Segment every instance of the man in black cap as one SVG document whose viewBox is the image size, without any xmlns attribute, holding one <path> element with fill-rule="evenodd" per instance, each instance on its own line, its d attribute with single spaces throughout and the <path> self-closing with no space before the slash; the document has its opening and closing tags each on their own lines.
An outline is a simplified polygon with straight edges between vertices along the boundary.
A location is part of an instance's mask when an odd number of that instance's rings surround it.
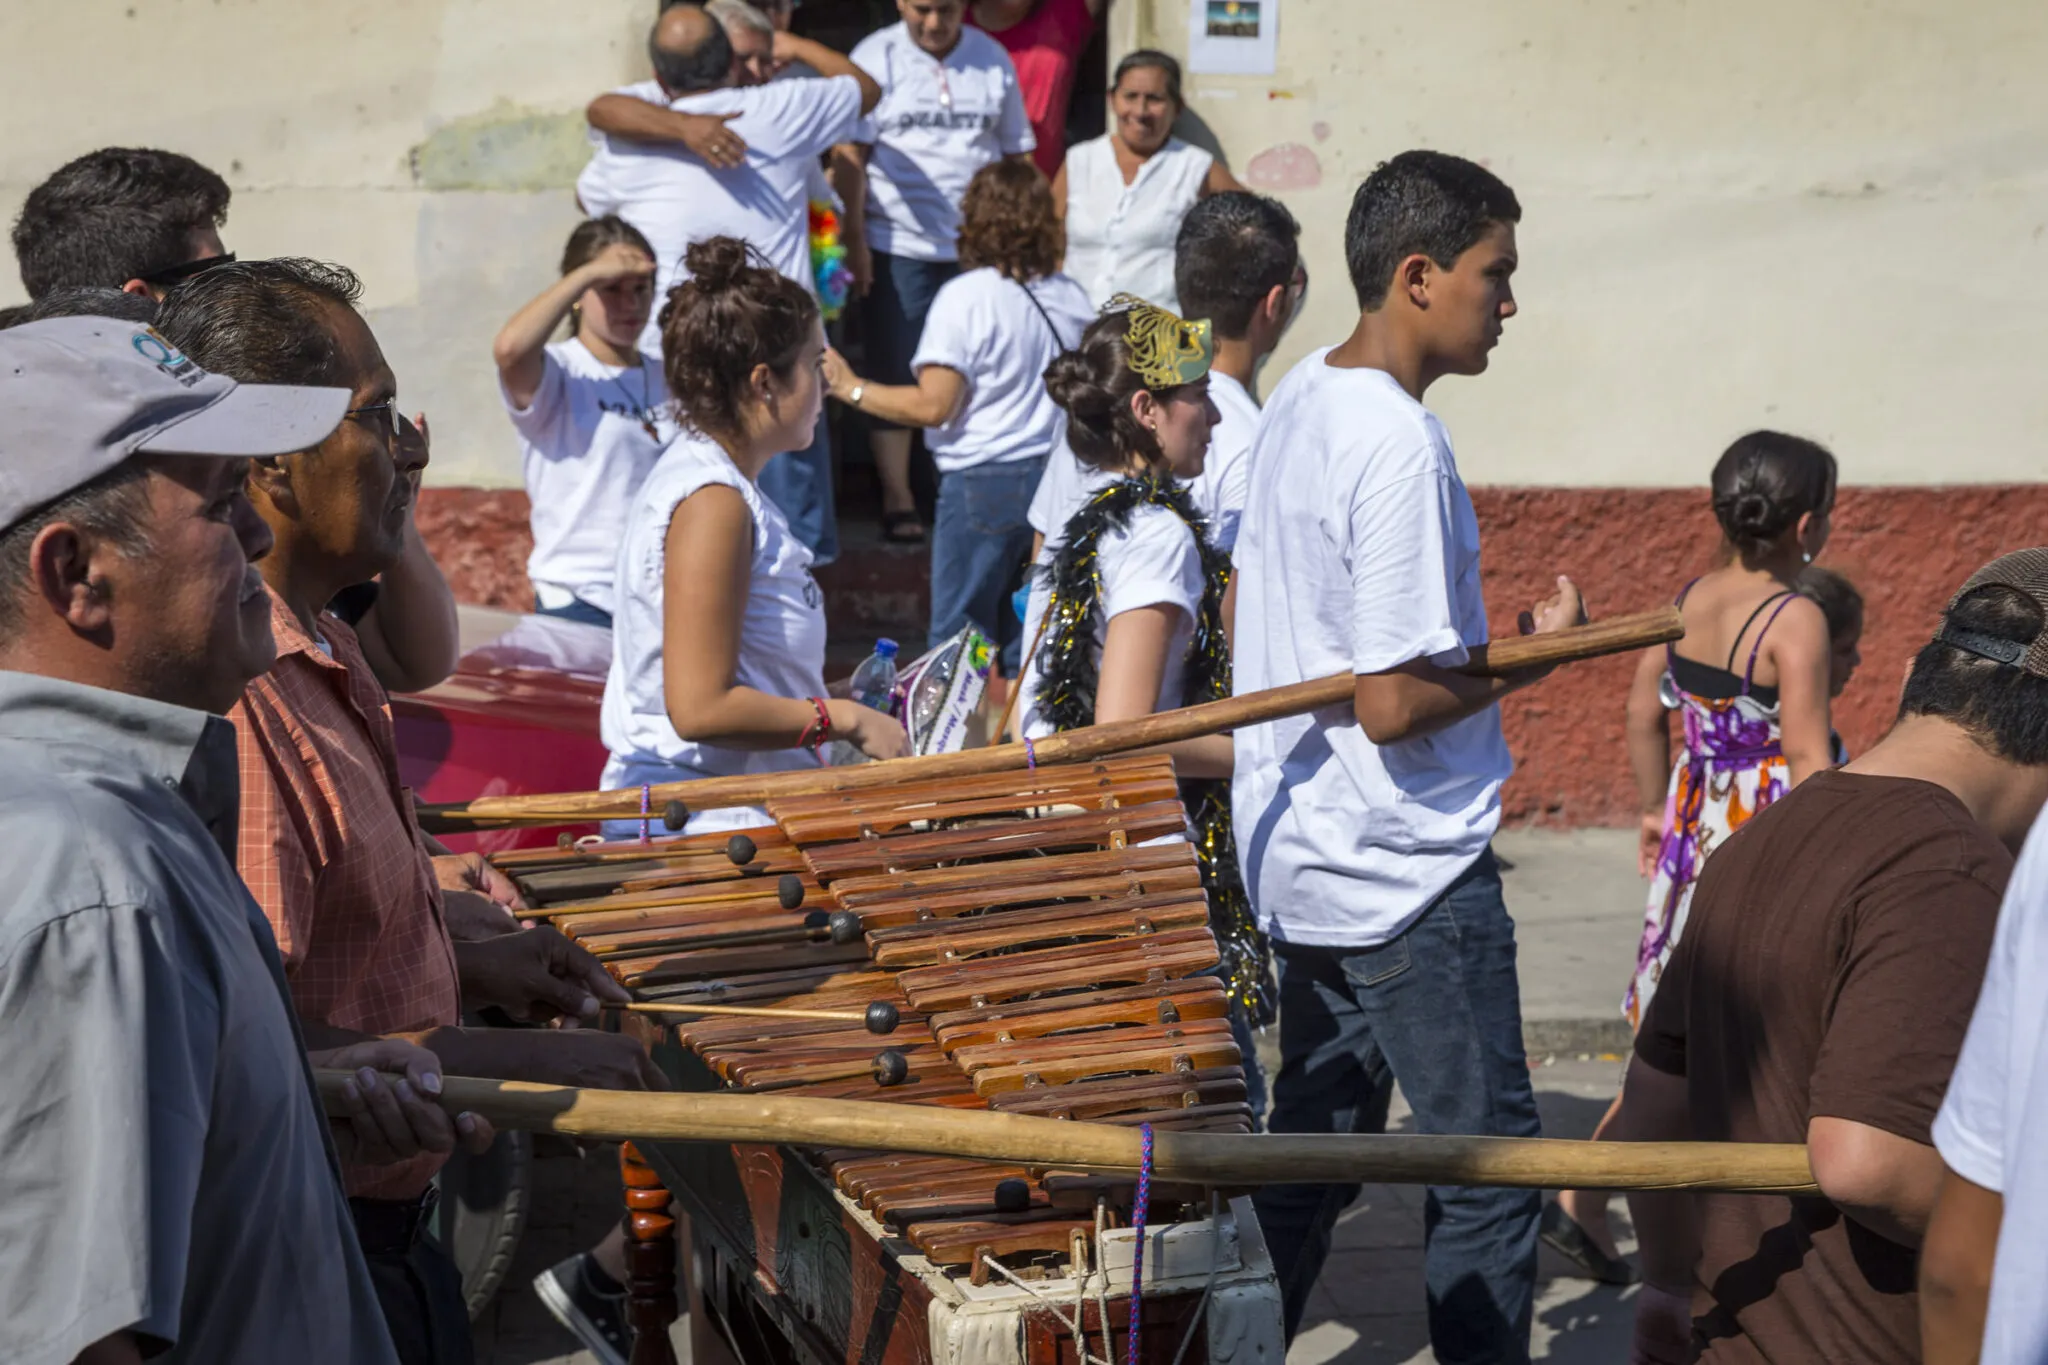
<svg viewBox="0 0 2048 1365">
<path fill-rule="evenodd" d="M 244 493 L 248 460 L 312 446 L 342 422 L 347 390 L 244 385 L 207 373 L 143 325 L 77 316 L 0 331 L 0 837 L 9 855 L 0 901 L 0 1316 L 0 1359 L 34 1365 L 141 1361 L 389 1365 L 395 1358 L 354 1233 L 270 929 L 231 866 L 238 798 L 235 736 L 222 715 L 274 657 L 267 596 L 254 564 L 272 540 Z M 382 1040 L 321 1055 L 320 1065 L 362 1066 L 337 1135 L 350 1158 L 386 1162 L 491 1136 L 473 1116 L 451 1122 L 432 1104 L 440 1066 L 424 1049 Z"/>
<path fill-rule="evenodd" d="M 1705 864 L 1685 931 L 1640 1031 L 1625 1085 L 1620 1134 L 1630 1139 L 1805 1143 L 1822 1197 L 1635 1195 L 1646 1282 L 1637 1317 L 1638 1360 L 1851 1360 L 1879 1365 L 1922 1358 L 1914 1265 L 1943 1169 L 1930 1135 L 1978 996 L 2012 859 L 2048 796 L 2048 551 L 2031 549 L 1996 560 L 1965 583 L 1911 667 L 1893 731 L 1844 769 L 1817 774 L 1747 824 Z"/>
</svg>

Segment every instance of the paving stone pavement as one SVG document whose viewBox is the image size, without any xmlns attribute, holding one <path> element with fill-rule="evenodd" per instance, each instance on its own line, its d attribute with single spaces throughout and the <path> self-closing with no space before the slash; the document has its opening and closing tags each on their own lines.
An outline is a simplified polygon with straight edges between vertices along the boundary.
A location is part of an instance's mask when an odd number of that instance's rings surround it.
<svg viewBox="0 0 2048 1365">
<path fill-rule="evenodd" d="M 1643 902 L 1629 831 L 1505 832 L 1495 846 L 1506 862 L 1505 895 L 1518 923 L 1521 986 L 1532 1072 L 1547 1136 L 1587 1138 L 1618 1087 L 1627 1037 L 1616 1008 L 1632 964 Z M 1422 1286 L 1422 1191 L 1414 1187 L 1370 1185 L 1340 1221 L 1332 1253 L 1286 1365 L 1430 1365 Z M 532 1277 L 554 1261 L 595 1243 L 619 1215 L 616 1154 L 606 1146 L 579 1158 L 564 1148 L 546 1150 L 536 1162 L 534 1212 L 507 1285 L 477 1325 L 477 1365 L 593 1365 L 546 1313 L 529 1288 Z M 1563 1277 L 1563 1263 L 1544 1250 L 1532 1343 L 1535 1359 L 1577 1365 L 1626 1360 L 1634 1293 Z M 1622 1201 L 1612 1205 L 1624 1251 L 1633 1250 Z M 1389 1123 L 1398 1130 L 1408 1117 L 1398 1098 Z M 1269 1029 L 1260 1046 L 1270 1062 L 1277 1031 Z M 676 1334 L 680 1358 L 688 1360 L 681 1323 Z"/>
</svg>

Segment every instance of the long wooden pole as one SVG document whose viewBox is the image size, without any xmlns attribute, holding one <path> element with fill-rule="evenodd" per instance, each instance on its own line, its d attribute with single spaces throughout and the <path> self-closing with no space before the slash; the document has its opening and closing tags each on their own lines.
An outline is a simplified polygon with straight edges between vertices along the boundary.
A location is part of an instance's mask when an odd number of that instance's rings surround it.
<svg viewBox="0 0 2048 1365">
<path fill-rule="evenodd" d="M 906 782 L 941 780 L 1023 769 L 1027 766 L 1082 761 L 1157 746 L 1350 703 L 1355 688 L 1355 675 L 1345 673 L 1132 719 L 1073 730 L 1035 741 L 856 765 L 704 779 L 651 786 L 645 794 L 647 808 L 659 813 L 669 801 L 680 801 L 690 811 L 759 804 L 780 797 L 872 789 Z M 1677 608 L 1667 607 L 1558 631 L 1502 639 L 1477 648 L 1461 671 L 1478 676 L 1498 676 L 1649 647 L 1682 638 L 1683 628 Z M 637 817 L 643 810 L 642 790 L 485 797 L 467 803 L 421 807 L 421 826 L 433 832 L 575 823 Z"/>
<path fill-rule="evenodd" d="M 1134 1174 L 1139 1166 L 1140 1134 L 1134 1128 L 980 1111 L 739 1093 L 682 1094 L 593 1090 L 447 1076 L 439 1102 L 451 1112 L 474 1111 L 500 1128 L 559 1133 L 590 1139 L 787 1144 L 963 1157 L 1104 1174 Z M 1312 1135 L 1235 1135 L 1156 1131 L 1154 1173 L 1160 1180 L 1222 1185 L 1377 1182 L 1585 1189 L 1687 1190 L 1807 1195 L 1819 1193 L 1800 1145 L 1701 1143 L 1626 1143 L 1472 1137 Z M 318 1081 L 331 1111 L 351 1072 L 319 1071 Z"/>
</svg>

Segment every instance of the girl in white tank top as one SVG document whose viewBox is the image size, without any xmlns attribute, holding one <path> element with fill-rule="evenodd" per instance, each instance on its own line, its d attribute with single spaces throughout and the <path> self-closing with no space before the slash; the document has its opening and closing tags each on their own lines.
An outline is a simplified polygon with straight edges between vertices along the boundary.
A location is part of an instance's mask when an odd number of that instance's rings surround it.
<svg viewBox="0 0 2048 1365">
<path fill-rule="evenodd" d="M 713 238 L 690 246 L 684 262 L 691 278 L 671 291 L 664 321 L 664 363 L 684 434 L 671 444 L 633 503 L 620 549 L 612 665 L 602 707 L 601 733 L 611 754 L 602 783 L 608 789 L 818 765 L 826 742 L 841 738 L 876 759 L 907 752 L 904 730 L 891 716 L 827 694 L 822 677 L 826 639 L 821 593 L 810 574 L 810 554 L 754 483 L 773 454 L 807 446 L 820 412 L 825 344 L 815 299 L 734 238 Z M 744 809 L 691 812 L 689 832 L 768 823 L 765 812 Z M 608 834 L 639 833 L 639 822 L 616 822 Z"/>
</svg>

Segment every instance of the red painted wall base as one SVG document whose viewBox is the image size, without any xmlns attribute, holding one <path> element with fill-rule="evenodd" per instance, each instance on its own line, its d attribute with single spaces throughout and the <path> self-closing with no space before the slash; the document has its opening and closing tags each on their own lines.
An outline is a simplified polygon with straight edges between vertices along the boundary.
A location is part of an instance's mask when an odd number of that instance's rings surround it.
<svg viewBox="0 0 2048 1365">
<path fill-rule="evenodd" d="M 1928 637 L 1947 598 L 1977 567 L 2004 552 L 2048 541 L 2048 485 L 1849 489 L 1841 497 L 1825 562 L 1857 582 L 1868 602 L 1863 668 L 1838 705 L 1837 725 L 1853 752 L 1866 748 L 1889 726 L 1908 663 Z M 1489 604 L 1496 632 L 1512 632 L 1517 612 L 1549 592 L 1554 574 L 1567 572 L 1582 586 L 1596 615 L 1642 608 L 1669 601 L 1683 583 L 1714 564 L 1720 540 L 1703 489 L 1545 489 L 1474 488 L 1482 534 Z M 1622 719 L 1631 660 L 1612 659 L 1570 668 L 1504 705 L 1505 728 L 1519 767 L 1505 797 L 1507 819 L 1565 826 L 1627 824 L 1637 806 L 1623 748 Z M 425 490 L 417 513 L 423 534 L 462 600 L 524 611 L 532 604 L 523 564 L 530 547 L 523 492 L 457 488 Z M 922 622 L 928 598 L 924 558 L 893 553 L 872 563 L 846 561 L 823 574 L 831 604 L 838 579 L 867 599 L 886 586 L 889 601 L 904 603 L 906 624 Z"/>
</svg>

